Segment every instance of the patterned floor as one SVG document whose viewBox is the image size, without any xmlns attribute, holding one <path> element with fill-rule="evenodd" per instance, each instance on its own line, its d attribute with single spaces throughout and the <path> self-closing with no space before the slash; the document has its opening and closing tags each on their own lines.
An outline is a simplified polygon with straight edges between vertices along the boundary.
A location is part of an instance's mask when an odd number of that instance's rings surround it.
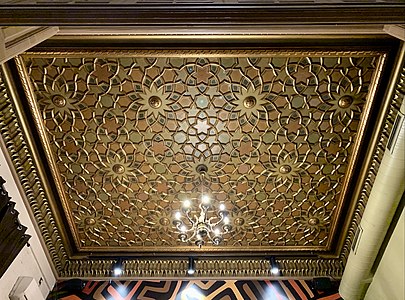
<svg viewBox="0 0 405 300">
<path fill-rule="evenodd" d="M 311 300 L 315 299 L 324 300 L 333 300 L 342 299 L 337 292 L 337 285 L 333 285 L 328 291 L 316 291 L 313 287 L 313 282 L 309 280 L 291 280 L 271 281 L 267 280 L 255 281 L 236 280 L 217 281 L 191 280 L 189 281 L 92 281 L 84 282 L 84 288 L 80 288 L 76 282 L 75 286 L 79 290 L 73 291 L 74 285 L 65 282 L 59 283 L 56 290 L 49 295 L 48 300 L 142 300 L 242 300 L 302 300 L 300 299 Z"/>
</svg>

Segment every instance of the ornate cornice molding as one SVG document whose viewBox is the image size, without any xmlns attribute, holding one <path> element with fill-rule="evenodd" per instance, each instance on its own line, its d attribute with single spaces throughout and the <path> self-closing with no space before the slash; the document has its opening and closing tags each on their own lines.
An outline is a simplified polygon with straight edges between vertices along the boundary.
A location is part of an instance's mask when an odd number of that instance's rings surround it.
<svg viewBox="0 0 405 300">
<path fill-rule="evenodd" d="M 378 136 L 378 141 L 374 149 L 371 160 L 366 173 L 367 174 L 363 184 L 353 216 L 340 257 L 346 263 L 349 254 L 354 240 L 357 229 L 360 224 L 361 219 L 373 186 L 381 162 L 388 142 L 395 119 L 399 111 L 404 98 L 405 90 L 405 64 L 403 64 L 402 68 L 397 78 L 393 78 L 394 86 L 394 92 L 387 106 L 387 111 L 385 112 L 384 123 Z"/>
<path fill-rule="evenodd" d="M 132 57 L 177 57 L 198 58 L 202 56 L 207 57 L 276 57 L 280 56 L 285 57 L 303 57 L 307 56 L 316 57 L 333 57 L 348 56 L 352 57 L 375 56 L 380 56 L 386 53 L 382 51 L 363 50 L 355 51 L 342 51 L 308 50 L 268 49 L 230 50 L 208 50 L 194 49 L 184 50 L 180 49 L 172 50 L 167 50 L 151 49 L 145 50 L 139 49 L 135 51 L 115 50 L 80 50 L 58 51 L 48 51 L 28 52 L 24 53 L 24 57 L 29 58 L 52 56 L 50 57 L 62 57 L 66 58 L 79 57 L 107 57 L 111 58 Z"/>
<path fill-rule="evenodd" d="M 268 260 L 262 259 L 251 259 L 199 259 L 195 261 L 196 267 L 196 272 L 194 277 L 201 278 L 267 278 L 273 276 L 270 271 Z M 148 260 L 124 260 L 123 264 L 124 268 L 123 277 L 164 278 L 183 278 L 187 277 L 188 260 L 180 259 L 152 259 Z M 341 260 L 337 259 L 286 259 L 279 259 L 280 270 L 283 277 L 304 277 L 325 276 L 340 277 L 343 270 L 343 264 Z M 112 276 L 111 271 L 115 260 L 89 260 L 85 261 L 69 261 L 66 266 L 65 270 L 60 273 L 61 277 L 107 277 Z"/>
<path fill-rule="evenodd" d="M 0 71 L 0 131 L 14 165 L 14 166 L 31 207 L 44 241 L 47 247 L 56 269 L 60 272 L 63 268 L 65 261 L 68 257 L 65 250 L 57 228 L 45 193 L 34 160 L 27 144 L 25 136 L 22 129 L 22 125 L 18 119 L 15 105 L 12 99 L 10 88 L 6 84 L 4 79 L 8 77 L 4 66 Z M 52 223 L 53 232 L 48 231 Z"/>
</svg>

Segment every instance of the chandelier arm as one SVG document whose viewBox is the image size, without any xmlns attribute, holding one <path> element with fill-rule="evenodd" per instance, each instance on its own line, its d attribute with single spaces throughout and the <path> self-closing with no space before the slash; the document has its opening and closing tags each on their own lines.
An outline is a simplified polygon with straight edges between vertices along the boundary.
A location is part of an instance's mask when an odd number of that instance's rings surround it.
<svg viewBox="0 0 405 300">
<path fill-rule="evenodd" d="M 225 223 L 223 222 L 224 218 L 224 214 L 220 213 L 219 215 L 219 219 L 217 222 L 213 223 L 212 224 L 213 227 L 219 225 L 221 223 Z M 218 218 L 218 217 L 212 217 L 209 219 L 209 223 L 212 219 L 217 218 Z"/>
<path fill-rule="evenodd" d="M 199 219 L 195 214 L 194 217 L 195 221 L 193 221 L 193 227 L 194 227 L 198 224 L 199 220 Z"/>
<path fill-rule="evenodd" d="M 210 230 L 207 234 L 208 239 L 212 242 L 213 242 L 213 237 L 211 236 L 212 232 Z"/>
<path fill-rule="evenodd" d="M 200 220 L 198 220 L 204 223 L 207 223 L 208 222 L 207 217 L 207 211 L 208 209 L 206 207 L 202 206 L 202 209 L 200 213 Z"/>
<path fill-rule="evenodd" d="M 190 218 L 190 210 L 186 210 L 185 213 L 186 218 L 187 218 L 192 225 L 196 224 L 195 223 L 192 218 L 191 216 Z"/>
<path fill-rule="evenodd" d="M 213 231 L 213 226 L 215 226 L 215 224 L 211 224 L 209 219 L 207 223 L 206 222 L 207 226 L 207 227 L 209 231 L 209 232 L 213 232 L 214 230 Z"/>
<path fill-rule="evenodd" d="M 223 232 L 222 233 L 222 228 L 220 229 L 216 226 L 221 222 L 216 222 L 218 223 L 208 224 L 209 232 L 211 234 L 213 234 L 214 238 L 213 236 L 212 238 L 210 234 L 210 239 L 212 240 L 216 237 L 222 236 Z M 217 231 L 219 233 L 216 233 L 216 229 Z M 216 227 L 218 228 L 215 228 Z"/>
<path fill-rule="evenodd" d="M 207 221 L 209 224 L 213 224 L 212 221 L 212 220 L 216 218 L 217 217 L 210 217 L 210 219 L 209 217 Z"/>
<path fill-rule="evenodd" d="M 211 223 L 210 226 L 213 228 L 219 225 L 222 221 L 223 220 L 216 222 L 215 223 Z"/>
<path fill-rule="evenodd" d="M 222 236 L 222 232 L 221 232 L 217 234 L 213 231 L 209 231 L 207 234 L 208 238 L 212 243 L 213 245 L 217 245 L 223 240 Z"/>
<path fill-rule="evenodd" d="M 194 229 L 191 235 L 187 240 L 190 241 L 196 236 L 196 232 Z"/>
<path fill-rule="evenodd" d="M 188 227 L 185 223 L 180 220 L 179 221 L 176 225 L 176 228 L 182 233 L 186 233 L 192 231 L 192 227 L 190 228 L 188 228 Z"/>
<path fill-rule="evenodd" d="M 181 230 L 181 226 L 185 224 L 183 222 L 179 220 L 180 221 L 176 223 L 176 227 L 180 232 Z"/>
</svg>

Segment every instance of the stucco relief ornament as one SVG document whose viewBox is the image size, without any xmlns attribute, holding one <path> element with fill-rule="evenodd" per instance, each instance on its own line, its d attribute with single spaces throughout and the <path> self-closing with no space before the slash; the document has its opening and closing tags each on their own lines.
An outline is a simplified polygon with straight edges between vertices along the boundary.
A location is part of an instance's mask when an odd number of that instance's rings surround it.
<svg viewBox="0 0 405 300">
<path fill-rule="evenodd" d="M 140 105 L 139 112 L 144 113 L 145 117 L 154 117 L 155 121 L 159 115 L 165 116 L 166 112 L 172 110 L 169 105 L 174 102 L 168 98 L 170 98 L 170 93 L 165 91 L 164 87 L 159 88 L 155 85 L 151 85 L 150 89 L 145 86 L 143 92 L 139 93 L 137 98 L 136 103 Z"/>
<path fill-rule="evenodd" d="M 280 183 L 292 182 L 294 178 L 300 178 L 302 172 L 307 168 L 309 164 L 307 162 L 298 160 L 298 157 L 293 158 L 291 157 L 283 157 L 277 156 L 276 160 L 271 162 L 271 166 L 268 170 L 271 172 L 271 176 L 275 178 L 275 182 L 282 182 Z"/>
<path fill-rule="evenodd" d="M 253 238 L 247 238 L 247 235 L 251 235 L 259 226 L 258 222 L 260 218 L 257 215 L 256 210 L 251 210 L 247 209 L 242 209 L 231 213 L 232 221 L 232 232 L 234 244 L 238 244 L 242 240 L 246 240 L 250 242 L 256 240 Z"/>
<path fill-rule="evenodd" d="M 325 111 L 327 118 L 325 119 L 330 119 L 333 124 L 339 122 L 346 126 L 350 124 L 354 119 L 358 119 L 363 109 L 363 106 L 366 101 L 365 97 L 365 93 L 360 92 L 355 89 L 346 88 L 339 87 L 336 92 L 331 92 L 327 94 L 323 94 L 322 97 L 325 103 L 320 104 L 319 109 Z M 328 117 L 328 113 L 330 113 L 330 117 Z"/>
<path fill-rule="evenodd" d="M 179 70 L 176 80 L 184 82 L 187 88 L 187 94 L 189 94 L 191 98 L 195 99 L 200 98 L 212 99 L 215 96 L 221 95 L 219 88 L 220 84 L 229 79 L 227 72 L 224 67 L 217 63 L 210 62 L 210 60 L 206 58 L 199 58 L 192 64 L 187 64 Z"/>
<path fill-rule="evenodd" d="M 303 238 L 308 238 L 308 240 L 314 240 L 314 236 L 316 236 L 319 244 L 321 244 L 327 239 L 327 235 L 326 230 L 330 225 L 330 220 L 331 216 L 323 211 L 322 212 L 322 208 L 311 208 L 307 209 L 302 209 L 301 214 L 299 218 L 297 218 L 299 225 L 300 231 L 304 232 L 303 233 Z"/>
<path fill-rule="evenodd" d="M 209 180 L 212 182 L 218 182 L 218 180 L 217 176 L 219 175 L 216 173 L 221 171 L 216 166 L 218 163 L 209 159 L 200 158 L 199 161 L 196 157 L 195 160 L 187 164 L 188 166 L 186 170 L 188 171 L 188 175 L 193 179 L 191 180 L 196 180 L 201 177 L 201 175 L 198 170 L 198 166 L 203 165 L 206 167 L 205 179 Z"/>
<path fill-rule="evenodd" d="M 129 181 L 131 177 L 135 177 L 134 173 L 135 169 L 132 165 L 133 161 L 124 153 L 117 153 L 113 151 L 108 150 L 106 155 L 100 155 L 100 160 L 97 165 L 100 169 L 107 177 L 113 179 L 110 181 L 117 181 L 118 183 L 124 181 Z"/>
<path fill-rule="evenodd" d="M 247 89 L 242 87 L 240 91 L 235 94 L 237 101 L 235 101 L 236 106 L 235 111 L 239 112 L 239 116 L 244 116 L 245 114 L 248 120 L 253 116 L 259 119 L 259 112 L 265 112 L 264 106 L 270 102 L 266 98 L 266 93 L 261 92 L 260 87 L 254 87 L 251 83 Z"/>
<path fill-rule="evenodd" d="M 83 246 L 88 246 L 92 244 L 100 245 L 104 239 L 103 234 L 107 232 L 106 225 L 106 220 L 99 214 L 97 212 L 87 209 L 83 212 L 79 212 L 76 216 L 76 222 L 78 222 L 78 228 L 84 230 L 86 239 L 82 239 L 81 242 Z"/>
<path fill-rule="evenodd" d="M 60 124 L 67 119 L 72 119 L 75 117 L 73 112 L 77 110 L 75 106 L 78 102 L 77 98 L 81 98 L 82 95 L 75 92 L 69 90 L 67 82 L 61 86 L 58 82 L 54 82 L 51 86 L 45 85 L 45 91 L 41 91 L 39 99 L 38 98 L 39 105 L 43 111 L 43 114 L 47 117 L 54 120 L 59 124 Z"/>
<path fill-rule="evenodd" d="M 170 230 L 173 230 L 173 226 L 171 221 L 172 215 L 172 211 L 169 206 L 168 208 L 159 208 L 152 211 L 150 211 L 150 213 L 147 218 L 148 218 L 148 225 L 160 233 L 164 233 L 168 235 L 166 238 L 170 238 Z"/>
</svg>

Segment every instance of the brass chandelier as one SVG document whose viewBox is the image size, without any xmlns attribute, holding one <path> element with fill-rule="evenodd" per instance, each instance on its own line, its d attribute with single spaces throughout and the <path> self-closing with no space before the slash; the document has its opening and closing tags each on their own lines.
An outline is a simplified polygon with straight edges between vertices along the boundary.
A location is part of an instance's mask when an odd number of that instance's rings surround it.
<svg viewBox="0 0 405 300">
<path fill-rule="evenodd" d="M 224 203 L 221 203 L 217 206 L 214 205 L 214 201 L 212 201 L 207 193 L 204 193 L 204 188 L 205 176 L 208 169 L 206 165 L 198 165 L 196 169 L 200 176 L 201 182 L 201 194 L 199 198 L 191 199 L 187 199 L 183 201 L 181 210 L 175 213 L 175 218 L 173 222 L 180 233 L 178 236 L 181 241 L 187 243 L 194 243 L 201 248 L 207 241 L 211 241 L 213 245 L 219 245 L 223 239 L 223 234 L 229 232 L 231 229 L 230 220 Z M 197 212 L 193 214 L 192 206 L 193 202 L 193 200 L 199 203 Z"/>
</svg>

